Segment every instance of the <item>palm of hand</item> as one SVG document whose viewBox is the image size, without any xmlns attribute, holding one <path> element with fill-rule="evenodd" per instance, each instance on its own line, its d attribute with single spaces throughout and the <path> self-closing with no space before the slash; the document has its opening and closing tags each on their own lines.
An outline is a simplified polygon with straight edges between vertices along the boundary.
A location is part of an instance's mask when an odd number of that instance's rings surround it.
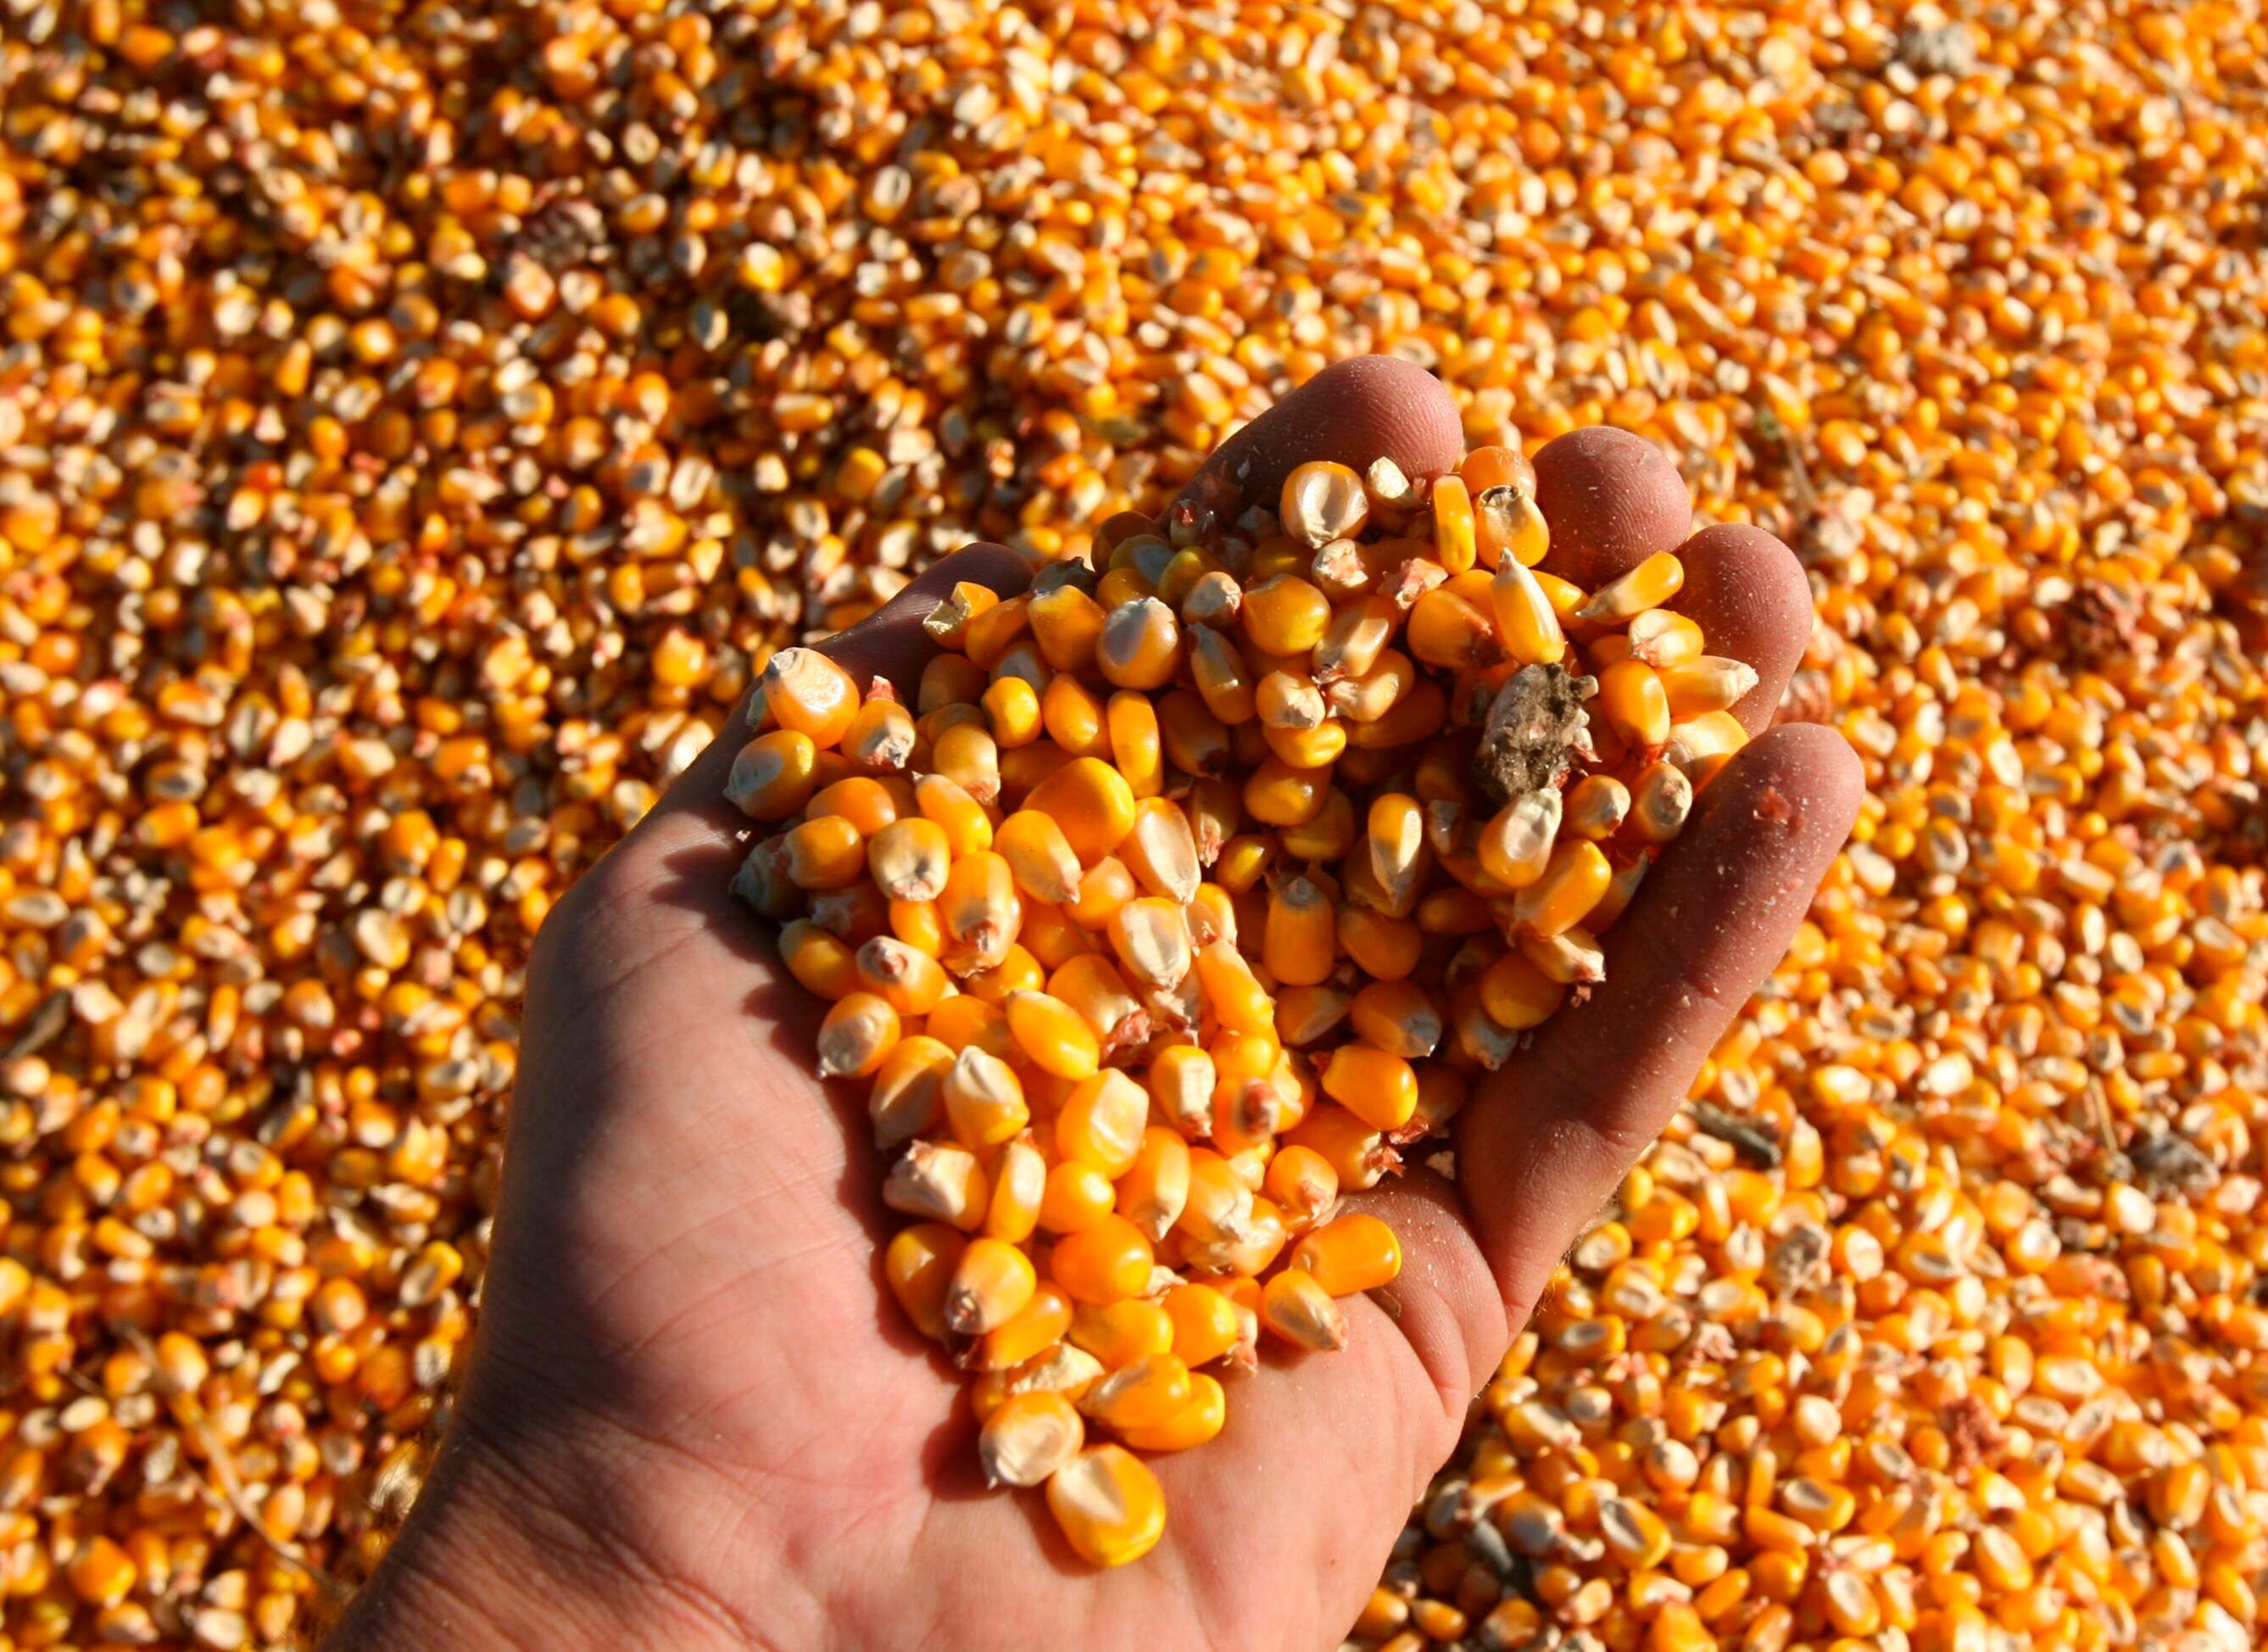
<svg viewBox="0 0 2268 1652">
<path fill-rule="evenodd" d="M 1857 807 L 1855 763 L 1824 731 L 1786 729 L 1758 741 L 1708 791 L 1690 828 L 1609 941 L 1609 983 L 1484 1087 L 1459 1124 L 1460 1187 L 1420 1169 L 1361 1198 L 1400 1231 L 1409 1265 L 1395 1289 L 1400 1314 L 1351 1300 L 1351 1346 L 1340 1354 L 1283 1360 L 1231 1386 L 1228 1427 L 1205 1449 L 1154 1460 L 1169 1506 L 1166 1538 L 1143 1563 L 1100 1575 L 1073 1558 L 1037 1498 L 983 1489 L 959 1378 L 904 1323 L 880 1280 L 880 1249 L 892 1229 L 859 1095 L 809 1076 L 817 1009 L 778 966 L 761 925 L 725 893 L 744 824 L 718 795 L 736 739 L 722 738 L 643 827 L 570 893 L 539 947 L 504 1203 L 455 1457 L 427 1500 L 448 1502 L 452 1480 L 484 1479 L 553 1546 L 585 1552 L 590 1575 L 561 1586 L 637 1600 L 659 1645 L 1322 1648 L 1344 1633 L 1413 1497 L 1454 1446 L 1466 1412 L 1574 1232 L 1676 1102 L 1704 1052 L 1783 947 Z M 1457 429 L 1438 387 L 1373 362 L 1297 396 L 1252 431 L 1292 453 L 1313 452 L 1316 421 L 1426 472 L 1454 458 Z M 968 551 L 839 645 L 858 665 L 911 682 L 920 615 L 953 579 L 1012 579 L 1021 566 L 1005 552 Z M 1808 610 L 1801 576 L 1785 549 L 1736 542 L 1714 559 L 1725 604 Z M 1747 656 L 1775 699 L 1804 642 L 1792 613 L 1702 617 L 1714 647 Z M 431 1569 L 435 1543 L 413 1522 L 399 1567 Z"/>
</svg>

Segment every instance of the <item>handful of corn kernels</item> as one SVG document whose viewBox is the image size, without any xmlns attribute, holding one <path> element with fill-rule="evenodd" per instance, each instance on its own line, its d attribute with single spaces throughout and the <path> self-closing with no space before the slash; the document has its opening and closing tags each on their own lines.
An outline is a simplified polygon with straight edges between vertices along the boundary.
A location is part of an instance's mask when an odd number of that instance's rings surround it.
<svg viewBox="0 0 2268 1652">
<path fill-rule="evenodd" d="M 780 929 L 786 967 L 830 1006 L 817 1036 L 821 1074 L 866 1080 L 887 1206 L 911 1220 L 888 1245 L 885 1272 L 909 1318 L 968 1372 L 983 1469 L 993 1484 L 1039 1487 L 1077 1552 L 1102 1566 L 1138 1559 L 1163 1531 L 1163 1493 L 1138 1456 L 1203 1445 L 1224 1426 L 1227 1375 L 1254 1368 L 1263 1334 L 1305 1351 L 1344 1346 L 1344 1297 L 1390 1285 L 1402 1262 L 1393 1230 L 1340 1198 L 1379 1182 L 1561 1005 L 1603 978 L 1600 940 L 1744 731 L 1728 710 L 1757 680 L 1745 664 L 1706 655 L 1699 627 L 1667 608 L 1684 574 L 1667 552 L 1590 593 L 1540 571 L 1550 537 L 1520 454 L 1485 447 L 1431 483 L 1319 461 L 1290 474 L 1278 508 L 1217 529 L 1199 515 L 1114 517 L 1094 537 L 1094 559 L 1048 562 L 1019 597 L 961 585 L 924 622 L 939 648 L 910 708 L 807 648 L 777 654 L 762 676 L 762 731 L 737 756 L 728 794 L 770 832 L 749 851 L 735 889 Z"/>
</svg>

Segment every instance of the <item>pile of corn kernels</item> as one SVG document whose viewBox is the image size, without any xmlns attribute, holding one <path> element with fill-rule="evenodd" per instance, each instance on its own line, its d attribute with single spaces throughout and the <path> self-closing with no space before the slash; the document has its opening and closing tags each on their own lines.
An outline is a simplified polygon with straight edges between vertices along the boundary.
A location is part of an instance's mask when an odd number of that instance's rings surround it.
<svg viewBox="0 0 2268 1652">
<path fill-rule="evenodd" d="M 1138 1457 L 1206 1444 L 1225 1425 L 1227 1393 L 1205 1365 L 1252 1370 L 1259 1333 L 1307 1353 L 1344 1348 L 1351 1328 L 1336 1300 L 1391 1285 L 1403 1260 L 1390 1226 L 1337 1201 L 1401 1169 L 1401 1149 L 1447 1129 L 1476 1075 L 1500 1069 L 1532 1030 L 1606 977 L 1601 940 L 1748 733 L 1731 709 L 1760 683 L 1752 667 L 1705 653 L 1701 625 L 1666 607 L 1685 584 L 1681 557 L 1660 550 L 1590 593 L 1541 568 L 1551 536 L 1525 455 L 1492 446 L 1438 478 L 1313 460 L 1291 469 L 1276 503 L 1221 524 L 1179 505 L 1163 521 L 1124 512 L 1096 530 L 1092 555 L 1046 561 L 1018 594 L 961 583 L 922 622 L 937 645 L 910 709 L 886 678 L 865 685 L 818 650 L 777 651 L 725 793 L 759 828 L 732 887 L 778 931 L 785 968 L 828 1007 L 814 1039 L 820 1076 L 864 1080 L 887 1207 L 916 1220 L 889 1241 L 884 1273 L 910 1321 L 965 1368 L 989 1485 L 1039 1487 L 1075 1552 L 1101 1566 L 1138 1560 L 1164 1531 L 1163 1490 Z"/>
<path fill-rule="evenodd" d="M 368 1568 L 408 1496 L 473 1313 L 527 937 L 554 899 L 703 744 L 777 644 L 858 617 L 937 551 L 978 535 L 1076 550 L 1079 525 L 1160 502 L 1225 432 L 1336 357 L 1387 350 L 1438 372 L 1479 446 L 1613 423 L 1661 443 L 1709 518 L 1774 528 L 1812 569 L 1822 622 L 1786 711 L 1849 734 L 1874 793 L 1796 946 L 1510 1357 L 1353 1633 L 1364 1647 L 2195 1647 L 2251 1646 L 2268 1553 L 2268 1309 L 2261 1305 L 2264 641 L 2268 450 L 2261 18 L 2250 4 L 2117 3 L 1152 7 L 910 4 L 186 4 L 4 0 L 0 38 L 0 1177 L 9 1216 L 0 1279 L 0 1631 L 9 1646 L 283 1643 Z"/>
</svg>

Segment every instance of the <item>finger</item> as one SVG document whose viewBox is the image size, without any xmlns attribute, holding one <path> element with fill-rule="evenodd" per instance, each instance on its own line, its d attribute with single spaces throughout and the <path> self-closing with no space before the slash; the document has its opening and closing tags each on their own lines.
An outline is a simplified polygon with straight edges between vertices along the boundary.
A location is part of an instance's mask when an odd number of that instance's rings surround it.
<svg viewBox="0 0 2268 1652">
<path fill-rule="evenodd" d="M 1685 571 L 1683 586 L 1668 606 L 1699 624 L 1710 653 L 1744 660 L 1758 673 L 1757 684 L 1730 709 L 1753 736 L 1767 728 L 1792 677 L 1802 660 L 1814 626 L 1810 583 L 1793 552 L 1771 534 L 1742 523 L 1706 527 L 1684 542 L 1677 552 Z"/>
<path fill-rule="evenodd" d="M 876 676 L 887 677 L 910 704 L 924 667 L 939 651 L 920 623 L 958 582 L 976 583 L 1005 595 L 1021 590 L 1030 578 L 1031 565 L 1015 551 L 998 544 L 978 542 L 939 560 L 873 615 L 815 646 L 836 660 L 864 685 Z M 755 690 L 734 710 L 718 737 L 693 761 L 644 819 L 639 830 L 660 830 L 659 822 L 687 815 L 736 833 L 747 822 L 722 795 L 733 760 L 747 738 Z"/>
<path fill-rule="evenodd" d="M 1590 589 L 1608 582 L 1661 549 L 1675 549 L 1684 568 L 1683 585 L 1668 606 L 1700 624 L 1711 654 L 1743 660 L 1757 671 L 1759 682 L 1732 710 L 1753 735 L 1767 726 L 1811 638 L 1812 609 L 1808 581 L 1792 551 L 1770 534 L 1748 525 L 1720 524 L 1686 535 L 1691 511 L 1686 488 L 1666 457 L 1653 443 L 1611 427 L 1591 427 L 1553 440 L 1536 454 L 1537 498 L 1552 529 L 1545 568 Z"/>
<path fill-rule="evenodd" d="M 1276 509 L 1285 479 L 1298 464 L 1328 459 L 1361 470 L 1379 457 L 1389 457 L 1411 477 L 1433 476 L 1454 468 L 1464 452 L 1462 423 L 1452 398 L 1433 374 L 1398 357 L 1366 356 L 1339 362 L 1324 369 L 1217 448 L 1167 513 L 1199 512 L 1213 523 L 1231 521 L 1248 507 Z"/>
<path fill-rule="evenodd" d="M 1542 565 L 1546 571 L 1588 589 L 1601 586 L 1653 554 L 1677 547 L 1690 533 L 1692 510 L 1690 491 L 1668 455 L 1652 441 L 1609 425 L 1577 430 L 1547 443 L 1535 456 L 1535 500 L 1550 528 L 1550 549 Z"/>
<path fill-rule="evenodd" d="M 1704 790 L 1684 833 L 1649 876 L 1626 914 L 1603 939 L 1608 977 L 1588 1002 L 1552 1017 L 1528 1048 L 1488 1080 L 1460 1120 L 1459 1169 L 1484 1250 L 1507 1304 L 1522 1313 L 1538 1298 L 1564 1249 L 1675 1110 L 1724 1029 L 1783 955 L 1821 878 L 1846 838 L 1865 791 L 1859 762 L 1838 734 L 1815 726 L 1786 726 L 1753 741 Z"/>
</svg>

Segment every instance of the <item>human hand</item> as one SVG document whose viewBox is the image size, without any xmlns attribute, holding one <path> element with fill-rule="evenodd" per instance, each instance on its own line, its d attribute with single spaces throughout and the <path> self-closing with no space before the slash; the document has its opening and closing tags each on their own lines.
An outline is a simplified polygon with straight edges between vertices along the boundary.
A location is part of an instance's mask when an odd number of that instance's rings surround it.
<svg viewBox="0 0 2268 1652">
<path fill-rule="evenodd" d="M 633 1645 L 674 1648 L 1330 1648 L 1356 1616 L 1413 1498 L 1454 1448 L 1467 1412 L 1577 1231 L 1675 1109 L 1718 1036 L 1782 953 L 1859 808 L 1860 768 L 1836 734 L 1798 725 L 1761 733 L 1809 636 L 1808 587 L 1791 553 L 1756 529 L 1718 527 L 1686 540 L 1681 608 L 1761 680 L 1735 711 L 1757 736 L 1699 796 L 1690 822 L 1605 940 L 1609 979 L 1484 1083 L 1456 1123 L 1454 1182 L 1419 1168 L 1349 1202 L 1386 1218 L 1403 1239 L 1398 1317 L 1349 1297 L 1350 1346 L 1329 1359 L 1266 1357 L 1258 1374 L 1231 1382 L 1227 1427 L 1205 1448 L 1152 1460 L 1170 1509 L 1164 1539 L 1138 1564 L 1099 1573 L 1074 1558 L 1038 1498 L 983 1489 L 960 1375 L 908 1325 L 881 1280 L 882 1246 L 903 1220 L 886 1212 L 860 1087 L 812 1077 L 817 1007 L 781 970 L 763 925 L 726 894 L 747 825 L 721 792 L 747 724 L 740 719 L 550 914 L 533 960 L 521 1069 L 477 1343 L 453 1429 L 409 1526 L 334 1638 L 334 1648 Z M 1290 463 L 1314 456 L 1361 464 L 1382 453 L 1418 476 L 1453 467 L 1464 443 L 1447 392 L 1405 363 L 1372 358 L 1330 369 L 1223 447 L 1198 485 L 1227 504 L 1272 499 Z M 1555 542 L 1546 566 L 1590 587 L 1684 537 L 1690 507 L 1665 460 L 1638 439 L 1600 431 L 1572 439 L 1537 480 Z M 980 545 L 940 563 L 880 614 L 825 645 L 846 667 L 912 688 L 927 650 L 918 620 L 957 579 L 1014 589 L 1027 572 L 1013 552 Z"/>
</svg>

